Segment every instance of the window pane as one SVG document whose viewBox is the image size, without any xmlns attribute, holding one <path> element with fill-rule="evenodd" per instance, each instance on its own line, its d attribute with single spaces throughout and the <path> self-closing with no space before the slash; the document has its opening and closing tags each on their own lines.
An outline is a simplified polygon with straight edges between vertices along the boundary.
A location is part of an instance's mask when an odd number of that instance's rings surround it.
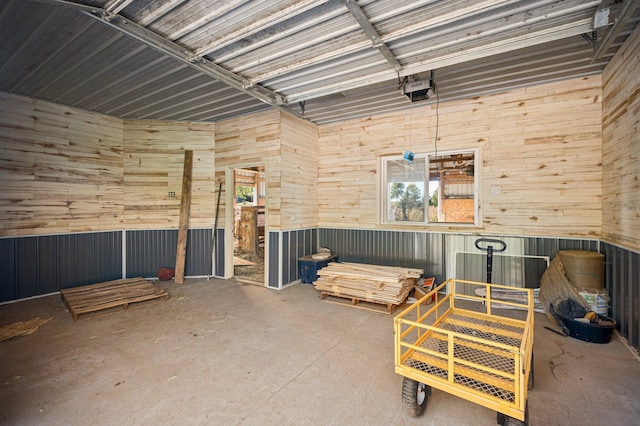
<svg viewBox="0 0 640 426">
<path fill-rule="evenodd" d="M 475 223 L 476 202 L 475 195 L 476 182 L 475 177 L 475 152 L 470 152 L 447 153 L 429 156 L 429 222 L 442 223 L 456 223 L 471 224 Z"/>
<path fill-rule="evenodd" d="M 388 202 L 387 221 L 392 222 L 425 222 L 425 202 L 424 198 L 425 190 L 425 158 L 415 158 L 411 163 L 404 160 L 389 160 L 386 162 L 387 170 L 387 198 Z"/>
</svg>

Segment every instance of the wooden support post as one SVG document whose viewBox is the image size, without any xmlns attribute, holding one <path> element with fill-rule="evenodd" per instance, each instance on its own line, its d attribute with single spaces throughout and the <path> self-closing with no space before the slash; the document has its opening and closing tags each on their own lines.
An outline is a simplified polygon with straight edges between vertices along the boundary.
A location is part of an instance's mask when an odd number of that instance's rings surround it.
<svg viewBox="0 0 640 426">
<path fill-rule="evenodd" d="M 258 252 L 259 239 L 258 230 L 258 207 L 248 206 L 243 206 L 241 209 L 241 216 L 239 230 L 239 245 L 242 250 L 255 254 Z"/>
<path fill-rule="evenodd" d="M 184 272 L 186 252 L 187 238 L 189 221 L 191 192 L 191 181 L 193 158 L 193 151 L 189 150 L 185 150 L 181 199 L 179 225 L 176 258 L 174 283 L 181 284 L 184 282 Z"/>
</svg>

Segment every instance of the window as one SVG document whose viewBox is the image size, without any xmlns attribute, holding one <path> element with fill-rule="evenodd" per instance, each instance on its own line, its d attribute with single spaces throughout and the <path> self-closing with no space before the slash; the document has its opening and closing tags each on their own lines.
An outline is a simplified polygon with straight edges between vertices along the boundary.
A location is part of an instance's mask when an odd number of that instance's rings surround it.
<svg viewBox="0 0 640 426">
<path fill-rule="evenodd" d="M 424 154 L 416 154 L 411 162 L 405 160 L 402 156 L 382 158 L 383 200 L 383 223 L 450 224 L 475 225 L 478 215 L 477 189 L 478 185 L 477 172 L 477 150 L 467 150 L 465 151 L 452 151 Z"/>
</svg>

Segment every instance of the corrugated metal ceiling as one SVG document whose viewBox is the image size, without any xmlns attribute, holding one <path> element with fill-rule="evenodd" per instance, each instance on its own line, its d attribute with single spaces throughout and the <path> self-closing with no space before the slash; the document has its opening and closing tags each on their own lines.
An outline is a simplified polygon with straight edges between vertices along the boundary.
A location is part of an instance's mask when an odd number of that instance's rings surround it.
<svg viewBox="0 0 640 426">
<path fill-rule="evenodd" d="M 398 89 L 401 79 L 428 78 L 433 69 L 440 101 L 470 97 L 545 82 L 599 73 L 640 20 L 639 0 L 555 0 L 480 0 L 476 1 L 454 0 L 328 0 L 95 0 L 11 0 L 0 3 L 0 90 L 16 93 L 124 118 L 214 121 L 276 107 L 321 124 L 411 107 L 409 101 Z M 595 17 L 604 22 L 602 27 L 594 28 Z"/>
</svg>

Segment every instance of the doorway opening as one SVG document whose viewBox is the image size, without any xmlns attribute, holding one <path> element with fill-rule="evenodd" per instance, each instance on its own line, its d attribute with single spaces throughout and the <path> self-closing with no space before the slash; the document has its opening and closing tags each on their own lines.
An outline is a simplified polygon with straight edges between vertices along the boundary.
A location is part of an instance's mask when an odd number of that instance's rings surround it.
<svg viewBox="0 0 640 426">
<path fill-rule="evenodd" d="M 233 269 L 236 280 L 247 283 L 265 286 L 265 247 L 266 197 L 265 171 L 263 166 L 250 167 L 233 169 L 234 180 L 233 213 L 234 246 Z"/>
</svg>

